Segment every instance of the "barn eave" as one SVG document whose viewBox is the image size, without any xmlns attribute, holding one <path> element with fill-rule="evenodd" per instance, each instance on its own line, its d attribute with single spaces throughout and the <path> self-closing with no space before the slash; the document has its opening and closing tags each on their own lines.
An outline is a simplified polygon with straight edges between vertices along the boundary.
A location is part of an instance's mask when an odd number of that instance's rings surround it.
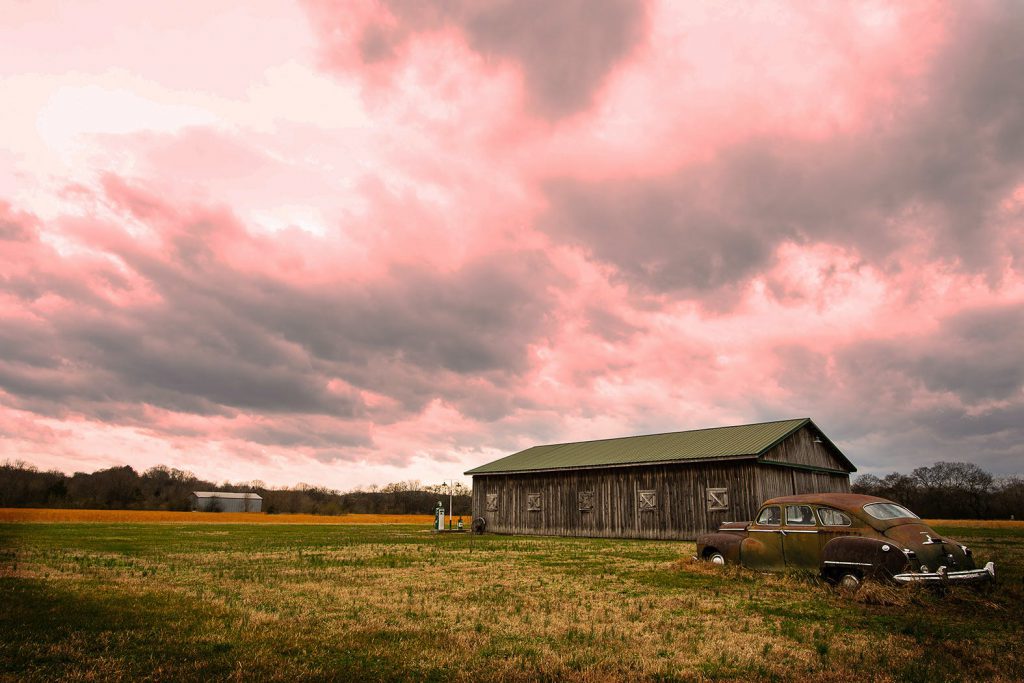
<svg viewBox="0 0 1024 683">
<path fill-rule="evenodd" d="M 849 475 L 848 471 L 840 469 L 822 467 L 804 464 L 775 461 L 762 458 L 758 458 L 758 463 L 768 465 L 814 472 L 842 475 Z"/>
<path fill-rule="evenodd" d="M 464 472 L 465 475 L 478 476 L 494 476 L 536 473 L 545 473 L 605 469 L 612 469 L 632 467 L 648 467 L 666 465 L 710 463 L 717 462 L 747 460 L 754 460 L 758 458 L 758 454 L 743 454 L 732 456 L 718 456 L 703 458 L 685 458 L 651 461 L 645 461 L 622 463 L 596 464 L 587 464 L 548 468 L 538 468 L 494 471 L 486 472 L 471 470 Z"/>
</svg>

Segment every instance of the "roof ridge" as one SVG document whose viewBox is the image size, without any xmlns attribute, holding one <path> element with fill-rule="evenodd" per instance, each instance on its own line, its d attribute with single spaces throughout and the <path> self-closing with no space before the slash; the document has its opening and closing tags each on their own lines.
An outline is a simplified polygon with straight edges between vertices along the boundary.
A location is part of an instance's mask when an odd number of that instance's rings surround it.
<svg viewBox="0 0 1024 683">
<path fill-rule="evenodd" d="M 726 425 L 677 431 L 548 444 L 538 444 L 468 470 L 465 474 L 479 474 L 581 467 L 621 466 L 703 458 L 759 457 L 772 447 L 809 425 L 820 431 L 809 417 L 733 425 Z M 832 447 L 841 457 L 841 453 L 832 443 Z"/>
<path fill-rule="evenodd" d="M 661 432 L 646 434 L 639 434 L 617 437 L 609 437 L 597 439 L 543 444 L 537 444 L 526 449 L 570 445 L 639 438 L 709 431 L 776 424 L 787 422 L 799 422 L 810 421 L 810 418 L 793 418 L 735 425 L 725 425 L 713 427 Z"/>
<path fill-rule="evenodd" d="M 227 495 L 232 496 L 236 495 L 241 496 L 259 496 L 258 492 L 250 491 L 237 492 L 235 491 L 192 491 L 192 495 L 220 495 L 222 496 Z"/>
</svg>

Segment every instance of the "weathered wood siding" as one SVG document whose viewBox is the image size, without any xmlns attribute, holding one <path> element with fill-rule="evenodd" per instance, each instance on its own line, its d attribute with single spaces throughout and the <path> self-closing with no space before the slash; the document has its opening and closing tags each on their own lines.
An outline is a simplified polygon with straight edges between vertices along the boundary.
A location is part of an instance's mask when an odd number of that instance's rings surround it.
<svg viewBox="0 0 1024 683">
<path fill-rule="evenodd" d="M 757 495 L 752 461 L 700 467 L 670 465 L 597 469 L 543 473 L 475 475 L 473 485 L 473 516 L 483 516 L 487 522 L 487 530 L 498 533 L 651 538 L 687 538 L 726 519 L 735 519 L 735 509 L 749 509 Z M 707 487 L 728 488 L 730 496 L 730 509 L 724 512 L 707 512 L 705 499 Z M 652 510 L 640 510 L 640 491 L 654 491 L 654 505 Z M 592 510 L 579 510 L 579 493 L 592 490 Z M 541 510 L 528 510 L 527 497 L 531 494 L 540 494 Z M 496 495 L 497 509 L 488 511 L 486 505 L 488 494 Z"/>
<path fill-rule="evenodd" d="M 768 451 L 762 456 L 762 460 L 810 466 L 835 470 L 845 470 L 845 464 L 840 458 L 833 447 L 815 430 L 809 426 L 805 426 Z M 815 442 L 814 438 L 819 438 L 821 442 Z"/>
<path fill-rule="evenodd" d="M 821 492 L 850 492 L 849 474 L 834 474 L 804 470 L 788 467 L 769 465 L 761 463 L 758 466 L 758 489 L 761 501 L 780 496 Z"/>
<path fill-rule="evenodd" d="M 486 519 L 487 530 L 494 533 L 661 539 L 692 539 L 702 532 L 717 529 L 723 521 L 751 520 L 764 500 L 772 497 L 815 492 L 849 492 L 849 474 L 815 469 L 844 470 L 844 464 L 826 442 L 814 443 L 815 432 L 805 427 L 763 455 L 761 459 L 583 469 L 546 472 L 474 475 L 473 482 L 473 516 Z M 709 489 L 725 490 L 727 509 L 715 510 L 709 503 Z M 580 493 L 593 492 L 584 496 L 592 508 L 580 510 Z M 494 501 L 496 509 L 488 509 L 488 500 Z"/>
<path fill-rule="evenodd" d="M 803 492 L 848 490 L 848 478 L 760 464 L 750 460 L 709 464 L 644 466 L 536 473 L 475 475 L 473 485 L 473 514 L 486 520 L 488 531 L 495 533 L 662 539 L 693 539 L 700 533 L 718 528 L 722 521 L 751 520 L 765 498 Z M 708 488 L 725 489 L 728 502 L 726 510 L 709 510 Z M 592 490 L 592 510 L 579 510 L 579 494 Z M 654 492 L 654 509 L 641 509 L 641 492 Z M 532 509 L 527 496 L 539 495 L 540 509 Z M 488 495 L 493 495 L 497 510 L 487 510 Z"/>
</svg>

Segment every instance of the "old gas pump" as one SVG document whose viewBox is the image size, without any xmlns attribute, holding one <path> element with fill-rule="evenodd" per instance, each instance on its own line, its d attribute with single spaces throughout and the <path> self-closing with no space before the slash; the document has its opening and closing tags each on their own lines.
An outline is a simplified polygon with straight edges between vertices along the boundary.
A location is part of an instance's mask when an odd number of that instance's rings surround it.
<svg viewBox="0 0 1024 683">
<path fill-rule="evenodd" d="M 458 518 L 458 522 L 457 527 L 459 531 L 463 531 L 464 530 L 464 526 L 462 517 L 461 516 Z"/>
<path fill-rule="evenodd" d="M 445 510 L 442 502 L 438 501 L 435 511 L 435 531 L 439 532 L 444 530 L 444 526 Z"/>
</svg>

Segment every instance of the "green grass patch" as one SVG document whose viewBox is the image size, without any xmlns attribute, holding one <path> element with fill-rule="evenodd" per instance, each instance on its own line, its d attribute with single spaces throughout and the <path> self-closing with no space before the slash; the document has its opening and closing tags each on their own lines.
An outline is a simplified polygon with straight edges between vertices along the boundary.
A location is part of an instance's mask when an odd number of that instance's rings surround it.
<svg viewBox="0 0 1024 683">
<path fill-rule="evenodd" d="M 691 561 L 693 543 L 569 538 L 435 535 L 415 526 L 115 524 L 0 524 L 0 681 L 249 679 L 260 680 L 850 680 L 873 679 L 916 680 L 1024 678 L 1023 532 L 1010 529 L 960 528 L 940 531 L 971 546 L 980 560 L 996 559 L 1001 583 L 992 590 L 896 591 L 881 601 L 845 598 L 812 577 L 795 574 L 762 574 L 735 567 L 720 568 Z"/>
</svg>

